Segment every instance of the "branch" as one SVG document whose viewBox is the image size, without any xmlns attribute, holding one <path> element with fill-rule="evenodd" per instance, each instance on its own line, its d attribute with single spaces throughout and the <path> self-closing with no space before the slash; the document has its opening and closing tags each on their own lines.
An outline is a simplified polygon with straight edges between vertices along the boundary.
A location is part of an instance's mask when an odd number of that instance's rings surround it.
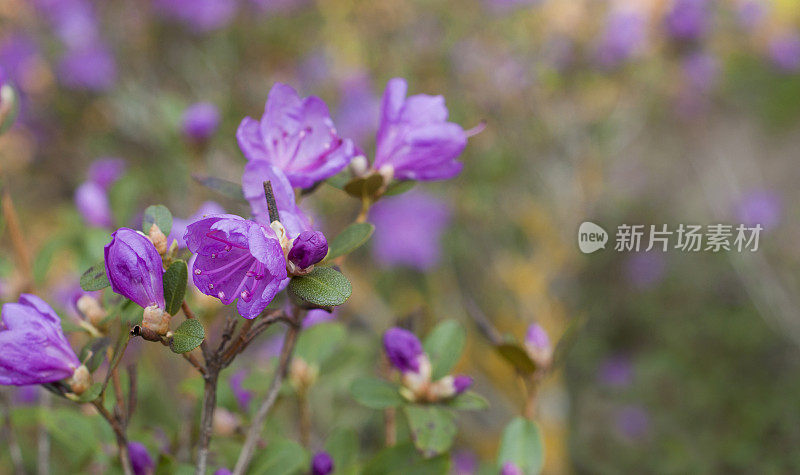
<svg viewBox="0 0 800 475">
<path fill-rule="evenodd" d="M 117 442 L 120 462 L 124 473 L 124 475 L 133 475 L 133 472 L 127 447 L 128 443 L 124 428 L 120 422 L 120 421 L 110 414 L 99 399 L 97 399 L 92 403 L 104 419 L 108 422 L 115 434 Z"/>
</svg>

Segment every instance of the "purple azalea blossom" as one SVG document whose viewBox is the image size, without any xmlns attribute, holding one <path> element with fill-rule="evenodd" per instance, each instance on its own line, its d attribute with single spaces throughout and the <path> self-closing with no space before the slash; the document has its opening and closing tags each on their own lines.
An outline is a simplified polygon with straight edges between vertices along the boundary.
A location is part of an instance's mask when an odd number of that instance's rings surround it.
<svg viewBox="0 0 800 475">
<path fill-rule="evenodd" d="M 618 355 L 606 359 L 601 365 L 598 372 L 598 379 L 601 384 L 611 387 L 625 387 L 631 385 L 633 378 L 633 370 L 630 358 L 622 355 Z"/>
<path fill-rule="evenodd" d="M 524 473 L 517 465 L 512 462 L 507 462 L 503 464 L 499 475 L 524 475 Z"/>
<path fill-rule="evenodd" d="M 90 226 L 99 227 L 110 227 L 113 222 L 113 218 L 107 194 L 103 187 L 92 181 L 87 181 L 77 188 L 74 196 L 76 207 L 85 220 Z"/>
<path fill-rule="evenodd" d="M 163 288 L 163 270 L 161 257 L 150 240 L 142 234 L 130 228 L 120 228 L 112 234 L 112 241 L 104 247 L 106 273 L 113 291 L 128 298 L 144 308 L 155 305 L 162 309 L 165 307 Z"/>
<path fill-rule="evenodd" d="M 217 130 L 220 122 L 220 114 L 218 109 L 214 104 L 207 102 L 200 102 L 187 107 L 183 113 L 182 118 L 182 133 L 189 141 L 202 142 L 211 138 Z"/>
<path fill-rule="evenodd" d="M 682 68 L 685 79 L 689 88 L 696 92 L 705 93 L 712 89 L 716 81 L 719 71 L 719 67 L 717 59 L 713 55 L 702 52 L 696 52 L 684 58 Z"/>
<path fill-rule="evenodd" d="M 670 36 L 678 40 L 695 40 L 701 38 L 707 31 L 709 24 L 709 9 L 707 4 L 707 0 L 675 0 L 671 8 L 667 13 L 665 17 L 665 23 L 667 31 Z"/>
<path fill-rule="evenodd" d="M 166 17 L 180 22 L 196 33 L 203 33 L 219 29 L 228 25 L 234 17 L 237 7 L 237 0 L 153 0 L 157 10 Z"/>
<path fill-rule="evenodd" d="M 248 374 L 248 370 L 240 370 L 229 379 L 229 384 L 235 398 L 241 410 L 247 412 L 250 403 L 254 395 L 253 392 L 248 390 L 243 387 L 243 383 Z"/>
<path fill-rule="evenodd" d="M 334 471 L 334 462 L 332 458 L 328 453 L 324 451 L 320 451 L 315 454 L 312 460 L 312 475 L 327 475 Z"/>
<path fill-rule="evenodd" d="M 321 261 L 327 255 L 328 249 L 328 243 L 323 233 L 316 231 L 304 231 L 298 235 L 295 239 L 292 247 L 288 254 L 288 259 L 298 267 L 304 269 Z"/>
<path fill-rule="evenodd" d="M 154 461 L 150 455 L 145 445 L 138 442 L 132 441 L 128 443 L 128 450 L 132 468 L 135 475 L 148 475 L 155 466 Z"/>
<path fill-rule="evenodd" d="M 478 460 L 475 454 L 468 450 L 459 450 L 452 455 L 452 471 L 453 475 L 473 475 L 477 472 L 478 466 Z"/>
<path fill-rule="evenodd" d="M 392 177 L 399 180 L 439 180 L 452 178 L 460 173 L 464 164 L 455 160 L 466 146 L 467 136 L 460 125 L 447 121 L 448 113 L 443 97 L 423 94 L 406 97 L 408 84 L 403 78 L 394 78 L 388 82 L 382 100 L 380 123 L 376 139 L 376 152 L 373 167 L 377 170 L 391 170 Z"/>
<path fill-rule="evenodd" d="M 314 309 L 309 311 L 308 311 L 303 321 L 303 328 L 308 328 L 317 324 L 336 320 L 336 312 L 329 312 L 325 310 L 321 309 Z"/>
<path fill-rule="evenodd" d="M 227 306 L 238 298 L 237 309 L 244 318 L 252 319 L 259 315 L 283 287 L 283 281 L 287 279 L 286 262 L 280 242 L 272 229 L 234 215 L 214 215 L 188 225 L 185 237 L 189 250 L 197 256 L 192 264 L 192 277 L 197 288 L 204 294 L 218 298 Z"/>
<path fill-rule="evenodd" d="M 772 229 L 780 223 L 783 210 L 783 200 L 779 194 L 771 190 L 754 190 L 745 194 L 738 205 L 737 214 L 739 221 L 749 227 L 753 227 L 759 224 L 766 230 Z"/>
<path fill-rule="evenodd" d="M 39 297 L 29 294 L 21 294 L 18 303 L 7 303 L 2 306 L 0 329 L 0 369 L 0 384 L 20 386 L 49 383 L 69 378 L 81 364 L 62 331 L 60 319 L 49 305 Z"/>
<path fill-rule="evenodd" d="M 22 33 L 14 33 L 4 37 L 0 44 L 0 64 L 2 64 L 11 82 L 24 90 L 28 84 L 35 80 L 38 69 L 40 56 L 38 46 L 32 38 Z"/>
<path fill-rule="evenodd" d="M 207 216 L 226 213 L 223 207 L 217 203 L 212 201 L 207 201 L 202 203 L 195 213 L 187 219 L 173 217 L 173 224 L 167 240 L 168 244 L 176 240 L 179 248 L 186 248 L 187 244 L 184 238 L 188 225 Z"/>
<path fill-rule="evenodd" d="M 304 231 L 311 230 L 312 226 L 309 219 L 296 203 L 294 190 L 287 177 L 282 173 L 280 169 L 263 160 L 249 161 L 245 168 L 242 178 L 242 188 L 245 197 L 251 205 L 251 211 L 255 219 L 261 223 L 267 225 L 271 224 L 264 194 L 263 182 L 267 181 L 271 182 L 276 203 L 280 216 L 280 220 L 286 230 L 289 237 L 294 238 Z"/>
<path fill-rule="evenodd" d="M 334 175 L 343 169 L 357 153 L 352 141 L 338 136 L 326 105 L 322 100 L 314 96 L 302 100 L 292 87 L 277 82 L 270 91 L 265 107 L 264 113 L 260 121 L 247 116 L 241 123 L 236 134 L 240 148 L 247 159 L 252 163 L 256 161 L 264 161 L 275 166 L 284 173 L 293 187 L 307 188 Z"/>
<path fill-rule="evenodd" d="M 615 422 L 616 428 L 620 434 L 626 438 L 634 440 L 639 440 L 647 436 L 650 429 L 650 418 L 649 414 L 643 407 L 636 405 L 626 405 L 619 409 L 615 415 Z"/>
<path fill-rule="evenodd" d="M 449 224 L 450 212 L 446 202 L 420 191 L 411 191 L 399 196 L 382 199 L 371 208 L 369 219 L 375 226 L 372 251 L 377 261 L 384 266 L 403 265 L 422 271 L 430 269 L 437 264 L 440 258 L 440 237 Z"/>
<path fill-rule="evenodd" d="M 609 13 L 604 30 L 598 41 L 595 57 L 599 65 L 605 69 L 613 69 L 628 61 L 640 51 L 645 40 L 645 20 L 639 12 L 630 10 L 616 10 Z"/>
<path fill-rule="evenodd" d="M 763 0 L 739 0 L 737 7 L 737 15 L 739 23 L 745 30 L 753 30 L 765 19 L 769 11 L 769 4 Z"/>
<path fill-rule="evenodd" d="M 105 45 L 98 43 L 80 49 L 70 50 L 62 57 L 58 67 L 60 81 L 66 86 L 73 89 L 80 89 L 98 92 L 106 91 L 115 85 L 117 75 L 116 63 L 112 53 Z"/>
<path fill-rule="evenodd" d="M 795 72 L 800 70 L 800 35 L 794 32 L 790 32 L 776 36 L 769 42 L 768 49 L 769 58 L 777 69 L 784 72 Z"/>
<path fill-rule="evenodd" d="M 98 20 L 91 1 L 85 0 L 34 0 L 34 4 L 39 12 L 45 17 L 64 46 L 71 50 L 83 48 L 99 40 L 100 36 Z"/>
<path fill-rule="evenodd" d="M 88 171 L 89 181 L 94 182 L 106 191 L 120 178 L 127 168 L 124 160 L 120 158 L 105 157 L 97 160 L 93 162 Z"/>
<path fill-rule="evenodd" d="M 396 369 L 402 372 L 417 372 L 420 368 L 420 363 L 419 358 L 425 354 L 420 340 L 410 331 L 397 327 L 392 327 L 384 333 L 383 342 L 384 349 L 389 360 Z"/>
</svg>

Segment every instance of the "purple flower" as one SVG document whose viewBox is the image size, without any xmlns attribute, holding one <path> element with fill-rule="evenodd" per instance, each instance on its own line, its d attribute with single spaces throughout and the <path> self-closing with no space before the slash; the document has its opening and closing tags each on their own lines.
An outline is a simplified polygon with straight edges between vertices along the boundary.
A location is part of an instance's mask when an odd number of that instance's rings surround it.
<svg viewBox="0 0 800 475">
<path fill-rule="evenodd" d="M 342 135 L 350 138 L 363 146 L 375 132 L 380 114 L 380 100 L 372 91 L 371 82 L 366 74 L 357 74 L 343 82 L 341 86 L 342 98 L 336 113 L 336 123 Z"/>
<path fill-rule="evenodd" d="M 289 237 L 294 238 L 304 231 L 310 230 L 312 226 L 310 220 L 296 204 L 294 191 L 288 179 L 280 169 L 263 160 L 249 161 L 245 168 L 242 178 L 242 186 L 244 195 L 251 205 L 251 211 L 255 219 L 265 225 L 270 225 L 270 220 L 264 193 L 263 182 L 270 181 L 280 216 L 280 220 L 286 230 Z"/>
<path fill-rule="evenodd" d="M 173 217 L 173 224 L 167 242 L 170 243 L 176 239 L 179 248 L 186 248 L 187 244 L 184 238 L 188 225 L 205 217 L 211 215 L 224 214 L 225 212 L 222 206 L 215 202 L 211 201 L 207 201 L 202 203 L 195 213 L 187 219 Z"/>
<path fill-rule="evenodd" d="M 70 50 L 63 56 L 58 66 L 59 76 L 62 83 L 69 88 L 100 92 L 110 89 L 116 81 L 116 62 L 110 50 L 102 44 L 98 43 L 80 49 Z"/>
<path fill-rule="evenodd" d="M 0 64 L 2 64 L 11 81 L 17 86 L 24 90 L 28 84 L 36 81 L 37 77 L 40 56 L 38 47 L 34 40 L 27 35 L 20 33 L 15 33 L 4 37 L 0 45 Z"/>
<path fill-rule="evenodd" d="M 399 180 L 439 180 L 452 178 L 461 171 L 464 164 L 455 160 L 466 146 L 467 137 L 460 125 L 447 121 L 448 113 L 443 97 L 422 94 L 406 97 L 407 83 L 403 78 L 394 78 L 388 82 L 382 101 L 381 119 L 376 139 L 376 148 L 374 168 Z"/>
<path fill-rule="evenodd" d="M 76 370 L 81 364 L 62 331 L 60 319 L 49 305 L 38 297 L 30 294 L 21 294 L 18 303 L 7 303 L 2 306 L 2 321 L 0 327 L 0 384 L 20 386 L 49 383 L 72 377 Z"/>
<path fill-rule="evenodd" d="M 265 13 L 287 13 L 309 3 L 309 0 L 250 0 L 250 3 L 259 10 Z"/>
<path fill-rule="evenodd" d="M 671 8 L 667 13 L 665 17 L 666 28 L 669 34 L 674 38 L 680 40 L 695 40 L 701 38 L 706 32 L 708 28 L 709 18 L 709 14 L 707 0 L 675 0 Z"/>
<path fill-rule="evenodd" d="M 112 241 L 105 246 L 105 269 L 113 291 L 128 298 L 144 308 L 151 306 L 156 306 L 163 309 L 165 305 L 163 290 L 163 270 L 161 257 L 150 240 L 142 234 L 130 228 L 120 228 L 112 234 Z"/>
<path fill-rule="evenodd" d="M 141 443 L 133 441 L 128 443 L 128 450 L 132 468 L 135 475 L 148 475 L 155 466 L 154 460 L 151 457 L 146 447 Z"/>
<path fill-rule="evenodd" d="M 12 401 L 15 405 L 28 406 L 36 404 L 39 399 L 39 385 L 27 385 L 17 387 L 13 395 Z"/>
<path fill-rule="evenodd" d="M 452 455 L 452 471 L 453 475 L 473 475 L 477 472 L 478 466 L 478 460 L 475 454 L 468 450 L 459 450 Z"/>
<path fill-rule="evenodd" d="M 235 398 L 241 410 L 246 412 L 253 397 L 253 392 L 245 389 L 243 383 L 248 374 L 248 370 L 240 370 L 229 379 L 229 384 Z"/>
<path fill-rule="evenodd" d="M 625 273 L 628 280 L 637 290 L 644 290 L 650 288 L 660 282 L 664 275 L 666 267 L 666 262 L 663 252 L 654 252 L 635 253 L 628 258 L 625 263 Z"/>
<path fill-rule="evenodd" d="M 116 158 L 106 157 L 93 162 L 88 171 L 89 181 L 93 182 L 100 186 L 103 190 L 107 191 L 121 176 L 126 171 L 126 164 L 124 160 L 120 158 Z"/>
<path fill-rule="evenodd" d="M 629 60 L 640 51 L 645 40 L 645 20 L 639 12 L 628 10 L 616 10 L 609 13 L 604 30 L 598 41 L 598 45 L 595 54 L 596 59 L 601 67 L 607 69 L 612 69 Z"/>
<path fill-rule="evenodd" d="M 288 259 L 300 269 L 304 269 L 321 261 L 327 255 L 328 249 L 328 243 L 323 233 L 316 231 L 304 231 L 298 235 L 295 239 L 292 247 L 288 254 Z"/>
<path fill-rule="evenodd" d="M 112 213 L 107 195 L 103 187 L 92 181 L 87 181 L 77 188 L 74 196 L 76 207 L 85 220 L 90 226 L 99 227 L 111 227 L 113 220 Z"/>
<path fill-rule="evenodd" d="M 312 460 L 312 475 L 327 475 L 334 471 L 334 462 L 331 456 L 327 452 L 321 451 L 315 454 Z"/>
<path fill-rule="evenodd" d="M 399 196 L 382 199 L 371 208 L 369 218 L 376 228 L 373 240 L 373 253 L 378 262 L 384 266 L 403 265 L 422 271 L 430 269 L 437 264 L 440 258 L 440 239 L 450 220 L 450 212 L 446 202 L 420 191 L 411 191 Z"/>
<path fill-rule="evenodd" d="M 453 383 L 455 391 L 455 394 L 460 394 L 462 393 L 471 387 L 474 381 L 473 378 L 467 375 L 458 375 L 453 378 Z"/>
<path fill-rule="evenodd" d="M 505 462 L 501 468 L 500 475 L 524 475 L 524 473 L 517 465 L 512 462 Z"/>
<path fill-rule="evenodd" d="M 287 278 L 286 263 L 281 245 L 274 231 L 256 222 L 233 215 L 216 215 L 199 220 L 189 225 L 185 237 L 189 250 L 197 256 L 192 265 L 192 274 L 195 285 L 204 294 L 219 298 L 226 306 L 238 298 L 237 309 L 242 316 L 249 319 L 255 318 L 266 308 L 281 288 L 283 281 Z"/>
<path fill-rule="evenodd" d="M 737 214 L 739 221 L 749 227 L 753 227 L 759 224 L 766 230 L 774 228 L 780 223 L 783 210 L 783 200 L 779 194 L 771 190 L 754 190 L 745 194 L 738 205 Z"/>
<path fill-rule="evenodd" d="M 606 386 L 615 387 L 625 387 L 631 384 L 633 377 L 633 370 L 631 362 L 629 358 L 621 355 L 617 355 L 606 359 L 599 368 L 598 377 L 599 381 Z"/>
<path fill-rule="evenodd" d="M 797 72 L 800 68 L 800 35 L 794 32 L 789 32 L 774 37 L 769 43 L 768 49 L 769 57 L 776 68 L 784 72 Z"/>
<path fill-rule="evenodd" d="M 420 357 L 424 356 L 424 352 L 420 341 L 414 334 L 407 330 L 396 327 L 392 327 L 384 333 L 383 342 L 384 349 L 389 360 L 396 369 L 402 372 L 417 372 L 420 368 Z"/>
<path fill-rule="evenodd" d="M 742 0 L 738 2 L 737 11 L 738 20 L 742 27 L 747 30 L 752 30 L 756 28 L 768 14 L 769 8 L 769 4 L 763 0 Z"/>
<path fill-rule="evenodd" d="M 184 112 L 182 118 L 182 133 L 189 140 L 197 142 L 203 142 L 211 138 L 217 130 L 220 122 L 220 114 L 218 109 L 214 104 L 207 102 L 200 102 L 189 106 Z"/>
<path fill-rule="evenodd" d="M 35 0 L 34 3 L 38 11 L 45 17 L 52 27 L 55 33 L 66 48 L 72 50 L 86 47 L 100 40 L 100 35 L 97 17 L 91 2 L 87 0 Z"/>
<path fill-rule="evenodd" d="M 237 4 L 236 0 L 154 0 L 156 8 L 166 17 L 181 22 L 196 33 L 203 33 L 219 29 L 228 25 L 236 13 Z"/>
<path fill-rule="evenodd" d="M 307 188 L 334 175 L 343 169 L 357 153 L 351 140 L 343 139 L 338 136 L 327 107 L 320 98 L 312 96 L 302 100 L 293 88 L 284 84 L 276 83 L 270 92 L 265 107 L 264 114 L 259 122 L 247 116 L 241 123 L 237 131 L 237 139 L 241 150 L 249 161 L 264 161 L 275 166 L 285 174 L 293 187 Z"/>
<path fill-rule="evenodd" d="M 525 336 L 524 343 L 526 349 L 532 360 L 540 367 L 548 367 L 552 360 L 553 351 L 549 337 L 545 330 L 538 324 L 532 323 L 528 328 Z"/>
<path fill-rule="evenodd" d="M 643 407 L 636 405 L 626 405 L 618 410 L 615 415 L 615 425 L 620 434 L 629 439 L 637 440 L 645 437 L 649 433 L 650 427 L 650 417 L 648 413 Z"/>
<path fill-rule="evenodd" d="M 308 328 L 317 324 L 336 320 L 336 312 L 328 312 L 327 310 L 319 309 L 314 309 L 307 312 L 302 324 L 303 328 Z"/>
</svg>

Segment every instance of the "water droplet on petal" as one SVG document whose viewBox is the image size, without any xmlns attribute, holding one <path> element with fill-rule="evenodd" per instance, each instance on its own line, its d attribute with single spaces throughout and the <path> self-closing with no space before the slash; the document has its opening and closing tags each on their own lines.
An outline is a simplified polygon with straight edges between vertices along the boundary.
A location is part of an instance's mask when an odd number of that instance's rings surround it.
<svg viewBox="0 0 800 475">
<path fill-rule="evenodd" d="M 221 300 L 225 298 L 225 293 L 223 291 L 219 291 L 221 292 L 218 292 L 218 298 Z"/>
<path fill-rule="evenodd" d="M 195 275 L 201 275 L 202 273 L 203 272 L 199 269 L 195 269 L 194 272 Z"/>
</svg>

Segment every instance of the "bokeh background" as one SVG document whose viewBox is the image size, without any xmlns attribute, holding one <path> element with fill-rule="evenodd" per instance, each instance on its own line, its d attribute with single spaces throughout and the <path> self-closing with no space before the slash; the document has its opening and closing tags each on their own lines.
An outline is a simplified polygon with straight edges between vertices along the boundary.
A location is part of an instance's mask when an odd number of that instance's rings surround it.
<svg viewBox="0 0 800 475">
<path fill-rule="evenodd" d="M 539 321 L 559 345 L 555 367 L 539 397 L 539 416 L 545 435 L 547 473 L 788 473 L 800 470 L 800 318 L 797 299 L 800 82 L 800 6 L 794 0 L 117 0 L 0 0 L 0 66 L 21 94 L 18 123 L 0 138 L 0 173 L 17 206 L 31 253 L 36 289 L 68 319 L 78 318 L 74 306 L 79 274 L 100 258 L 111 229 L 137 223 L 145 206 L 164 202 L 176 217 L 189 218 L 204 201 L 213 200 L 229 212 L 247 213 L 246 207 L 198 184 L 191 176 L 214 176 L 238 183 L 245 161 L 235 142 L 235 129 L 244 116 L 260 117 L 269 87 L 278 80 L 327 101 L 341 135 L 352 137 L 369 154 L 377 125 L 379 97 L 388 78 L 406 77 L 412 93 L 443 94 L 452 120 L 468 128 L 486 124 L 463 153 L 464 172 L 452 181 L 418 186 L 372 214 L 378 229 L 372 243 L 344 264 L 354 286 L 353 299 L 336 315 L 348 334 L 311 395 L 315 442 L 339 425 L 358 428 L 364 454 L 375 452 L 381 417 L 354 404 L 346 389 L 354 377 L 377 370 L 378 335 L 401 320 L 423 334 L 440 318 L 458 318 L 468 329 L 468 347 L 458 369 L 476 377 L 476 389 L 491 401 L 491 410 L 460 417 L 455 467 L 494 459 L 501 430 L 524 404 L 513 370 L 492 350 L 485 328 L 521 339 L 528 324 Z M 757 253 L 615 252 L 611 247 L 589 256 L 578 252 L 576 227 L 588 219 L 613 230 L 619 224 L 761 223 L 764 228 Z M 32 390 L 5 391 L 26 460 L 35 461 L 37 431 L 50 428 L 55 472 L 103 471 L 113 456 L 110 435 L 99 422 Z M 127 356 L 140 360 L 141 409 L 130 431 L 155 454 L 162 450 L 187 459 L 189 442 L 181 439 L 180 420 L 193 417 L 200 381 L 167 352 L 141 346 Z M 359 204 L 327 185 L 306 202 L 325 230 L 335 234 L 357 214 Z M 91 163 L 106 157 L 121 158 L 126 168 L 118 182 L 79 208 L 75 192 L 88 180 Z M 4 222 L 0 221 L 0 300 L 16 300 L 23 275 Z M 234 372 L 256 395 L 265 386 L 273 340 L 267 335 Z M 236 426 L 249 409 L 224 389 L 221 402 L 231 417 L 215 444 L 221 466 L 235 459 Z M 210 102 L 219 112 L 219 126 L 206 141 L 186 129 L 184 111 L 197 102 Z M 295 408 L 286 400 L 272 424 L 292 435 Z M 109 199 L 110 215 L 92 205 Z M 0 466 L 9 468 L 8 453 L 0 449 Z M 211 316 L 215 304 L 196 299 Z"/>
</svg>

